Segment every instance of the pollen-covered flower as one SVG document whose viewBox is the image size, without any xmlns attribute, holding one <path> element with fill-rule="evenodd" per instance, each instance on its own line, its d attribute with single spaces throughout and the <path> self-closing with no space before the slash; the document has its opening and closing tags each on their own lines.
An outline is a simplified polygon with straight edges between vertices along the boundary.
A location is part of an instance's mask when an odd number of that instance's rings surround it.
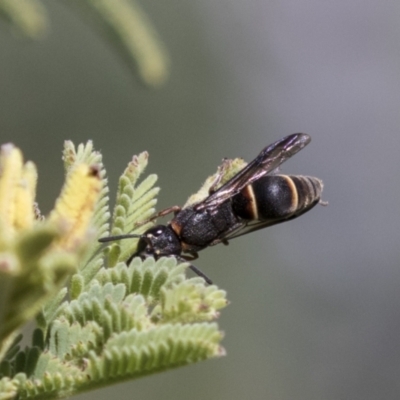
<svg viewBox="0 0 400 400">
<path fill-rule="evenodd" d="M 59 247 L 69 250 L 73 249 L 83 244 L 83 242 L 87 237 L 89 225 L 92 215 L 101 187 L 101 182 L 99 178 L 99 168 L 96 166 L 91 166 L 84 164 L 79 164 L 69 172 L 65 185 L 60 196 L 57 201 L 54 209 L 49 216 L 49 222 L 56 224 L 63 230 L 63 234 L 58 243 Z"/>
<path fill-rule="evenodd" d="M 37 175 L 35 165 L 30 162 L 23 164 L 22 152 L 11 144 L 6 144 L 1 147 L 0 154 L 0 224 L 1 228 L 0 235 L 0 242 L 11 240 L 14 236 L 16 232 L 32 227 L 34 219 L 34 210 L 33 206 L 36 188 Z"/>
<path fill-rule="evenodd" d="M 68 170 L 65 184 L 53 210 L 48 219 L 40 217 L 39 209 L 35 201 L 37 174 L 36 166 L 31 162 L 24 163 L 21 151 L 10 143 L 0 147 L 0 340 L 11 337 L 23 323 L 34 316 L 46 299 L 57 291 L 68 276 L 76 270 L 83 250 L 90 241 L 90 224 L 102 187 L 99 166 L 76 161 Z"/>
</svg>

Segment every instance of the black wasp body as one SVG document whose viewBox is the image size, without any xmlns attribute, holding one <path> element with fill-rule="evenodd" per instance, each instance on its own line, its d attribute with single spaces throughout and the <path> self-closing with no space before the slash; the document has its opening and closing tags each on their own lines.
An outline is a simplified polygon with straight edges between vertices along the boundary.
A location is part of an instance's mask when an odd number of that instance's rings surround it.
<svg viewBox="0 0 400 400">
<path fill-rule="evenodd" d="M 154 256 L 156 258 L 163 256 L 173 256 L 187 260 L 197 259 L 197 252 L 207 247 L 221 243 L 228 244 L 228 240 L 256 230 L 293 219 L 308 211 L 320 202 L 323 184 L 321 180 L 315 177 L 277 174 L 278 166 L 299 151 L 310 142 L 311 138 L 305 134 L 292 134 L 268 146 L 251 162 L 245 166 L 223 185 L 218 188 L 219 177 L 217 176 L 216 183 L 210 186 L 209 195 L 199 201 L 182 208 L 175 206 L 160 212 L 154 218 L 174 212 L 176 216 L 166 225 L 158 225 L 149 229 L 142 235 L 125 235 L 100 239 L 100 241 L 116 240 L 131 237 L 140 237 L 137 250 L 128 261 L 137 256 L 142 257 Z M 191 264 L 191 269 L 211 283 L 210 279 Z"/>
</svg>

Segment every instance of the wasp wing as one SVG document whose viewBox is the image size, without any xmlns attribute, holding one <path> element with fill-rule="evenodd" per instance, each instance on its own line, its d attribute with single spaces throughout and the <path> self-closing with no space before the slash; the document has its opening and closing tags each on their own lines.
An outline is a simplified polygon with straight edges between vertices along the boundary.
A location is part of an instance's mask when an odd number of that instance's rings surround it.
<svg viewBox="0 0 400 400">
<path fill-rule="evenodd" d="M 275 142 L 263 149 L 259 155 L 232 178 L 204 200 L 194 206 L 194 210 L 215 209 L 219 205 L 240 192 L 245 187 L 261 178 L 275 169 L 286 160 L 298 152 L 311 141 L 311 137 L 307 134 L 297 133 L 288 136 Z"/>
<path fill-rule="evenodd" d="M 213 246 L 225 241 L 227 241 L 235 238 L 267 227 L 287 220 L 283 220 L 267 221 L 244 221 L 235 226 L 230 230 L 226 232 L 219 238 L 212 242 L 209 246 Z"/>
</svg>

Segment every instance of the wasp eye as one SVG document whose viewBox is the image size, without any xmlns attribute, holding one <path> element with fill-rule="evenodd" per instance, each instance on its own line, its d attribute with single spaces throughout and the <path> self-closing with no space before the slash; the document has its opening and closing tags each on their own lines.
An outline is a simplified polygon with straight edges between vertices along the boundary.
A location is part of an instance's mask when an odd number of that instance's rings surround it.
<svg viewBox="0 0 400 400">
<path fill-rule="evenodd" d="M 148 232 L 147 237 L 151 238 L 152 237 L 158 237 L 162 235 L 164 231 L 163 227 L 156 227 Z"/>
</svg>

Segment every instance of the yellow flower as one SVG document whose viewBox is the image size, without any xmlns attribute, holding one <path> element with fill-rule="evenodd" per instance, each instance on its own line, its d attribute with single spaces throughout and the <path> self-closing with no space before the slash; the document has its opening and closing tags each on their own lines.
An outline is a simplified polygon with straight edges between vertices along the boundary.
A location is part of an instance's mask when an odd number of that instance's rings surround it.
<svg viewBox="0 0 400 400">
<path fill-rule="evenodd" d="M 54 223 L 62 228 L 64 233 L 57 245 L 67 250 L 75 248 L 80 245 L 82 245 L 86 238 L 88 229 L 95 205 L 97 201 L 102 184 L 99 175 L 99 171 L 98 167 L 85 164 L 79 164 L 68 173 L 67 180 L 60 196 L 57 201 L 54 210 L 50 213 L 49 221 Z"/>
<path fill-rule="evenodd" d="M 9 341 L 22 324 L 34 316 L 49 297 L 55 295 L 68 276 L 76 271 L 84 249 L 88 242 L 91 220 L 103 185 L 98 166 L 76 161 L 69 168 L 64 186 L 53 210 L 47 220 L 41 218 L 35 201 L 37 174 L 35 165 L 31 162 L 24 163 L 21 151 L 12 144 L 6 144 L 0 147 L 0 356 L 6 347 L 1 345 Z"/>
<path fill-rule="evenodd" d="M 1 145 L 0 156 L 0 241 L 9 243 L 19 234 L 33 228 L 37 215 L 35 201 L 37 174 L 35 165 L 31 162 L 24 163 L 21 151 L 12 144 Z M 93 211 L 97 201 L 102 185 L 99 175 L 98 167 L 80 163 L 70 169 L 63 189 L 54 209 L 51 213 L 47 223 L 53 225 L 59 230 L 60 238 L 57 245 L 66 250 L 73 250 L 77 245 L 82 245 L 86 237 Z"/>
<path fill-rule="evenodd" d="M 1 235 L 3 240 L 8 240 L 12 239 L 16 232 L 22 230 L 30 228 L 34 220 L 34 213 L 33 204 L 35 195 L 37 175 L 35 167 L 33 163 L 29 163 L 23 164 L 23 160 L 21 152 L 11 144 L 6 144 L 1 147 L 0 154 L 0 215 Z"/>
</svg>

